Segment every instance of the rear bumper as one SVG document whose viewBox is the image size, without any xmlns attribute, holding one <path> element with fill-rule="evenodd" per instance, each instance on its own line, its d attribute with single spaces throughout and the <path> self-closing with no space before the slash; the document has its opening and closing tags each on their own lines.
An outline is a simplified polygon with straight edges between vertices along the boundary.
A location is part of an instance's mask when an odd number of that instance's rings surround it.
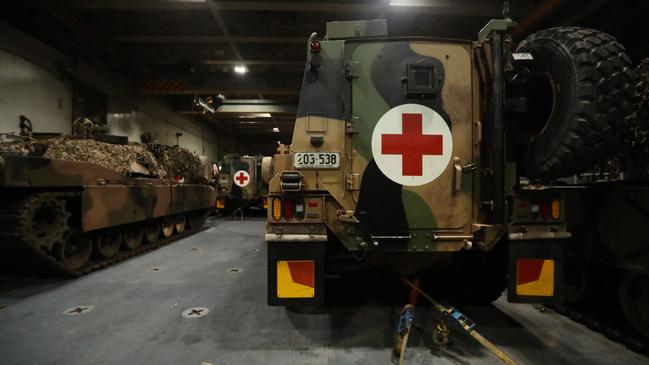
<svg viewBox="0 0 649 365">
<path fill-rule="evenodd" d="M 265 233 L 265 240 L 268 242 L 327 242 L 327 234 L 289 234 L 269 233 Z"/>
</svg>

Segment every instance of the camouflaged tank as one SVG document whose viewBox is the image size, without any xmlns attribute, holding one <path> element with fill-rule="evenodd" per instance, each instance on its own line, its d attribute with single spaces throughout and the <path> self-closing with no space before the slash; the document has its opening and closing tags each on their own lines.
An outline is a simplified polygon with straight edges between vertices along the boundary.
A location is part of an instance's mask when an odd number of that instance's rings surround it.
<svg viewBox="0 0 649 365">
<path fill-rule="evenodd" d="M 536 33 L 521 43 L 519 51 L 513 52 L 510 31 L 517 24 L 509 19 L 491 20 L 481 31 L 476 42 L 422 37 L 388 38 L 386 20 L 328 22 L 326 36 L 320 40 L 314 32 L 307 42 L 307 59 L 291 146 L 281 146 L 273 159 L 273 174 L 269 181 L 266 239 L 268 246 L 268 304 L 273 305 L 323 304 L 325 275 L 340 268 L 388 267 L 400 275 L 422 275 L 431 286 L 461 301 L 489 302 L 497 298 L 509 283 L 509 300 L 554 303 L 562 300 L 562 243 L 572 235 L 566 229 L 562 190 L 522 188 L 519 177 L 542 178 L 571 175 L 595 162 L 599 148 L 610 151 L 616 126 L 627 114 L 625 85 L 628 60 L 623 47 L 607 34 L 579 28 L 557 28 Z M 614 97 L 620 109 L 609 113 Z"/>
<path fill-rule="evenodd" d="M 80 275 L 105 266 L 111 263 L 149 250 L 201 227 L 215 202 L 215 190 L 208 185 L 179 183 L 155 178 L 130 176 L 94 163 L 35 157 L 23 154 L 9 153 L 0 152 L 0 195 L 2 199 L 0 210 L 0 244 L 5 254 L 27 254 L 28 258 L 64 273 L 72 275 Z M 135 166 L 142 173 L 145 169 Z M 25 263 L 20 266 L 32 267 Z"/>
<path fill-rule="evenodd" d="M 238 207 L 244 208 L 253 206 L 266 208 L 267 183 L 268 178 L 264 179 L 262 175 L 262 169 L 268 169 L 269 165 L 270 157 L 256 156 L 250 156 L 228 155 L 220 162 L 219 172 L 215 178 L 217 191 L 216 210 L 226 213 L 230 212 Z"/>
</svg>

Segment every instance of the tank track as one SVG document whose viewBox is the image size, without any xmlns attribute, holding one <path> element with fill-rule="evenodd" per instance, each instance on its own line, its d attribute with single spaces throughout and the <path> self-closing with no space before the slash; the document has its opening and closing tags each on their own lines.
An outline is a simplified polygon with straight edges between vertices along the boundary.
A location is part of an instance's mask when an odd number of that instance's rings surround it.
<svg viewBox="0 0 649 365">
<path fill-rule="evenodd" d="M 73 278 L 77 278 L 126 260 L 149 252 L 172 243 L 181 239 L 202 231 L 206 229 L 205 227 L 195 229 L 187 230 L 180 234 L 175 234 L 168 238 L 164 239 L 159 239 L 156 243 L 152 244 L 143 243 L 138 249 L 131 251 L 121 251 L 113 257 L 108 259 L 96 259 L 92 258 L 84 267 L 79 270 L 73 271 L 67 269 L 53 257 L 40 250 L 31 248 L 32 252 L 37 255 L 39 259 L 47 265 L 50 269 L 54 269 L 58 274 Z"/>
<path fill-rule="evenodd" d="M 580 306 L 570 303 L 547 307 L 559 314 L 563 315 L 576 322 L 584 325 L 588 328 L 602 334 L 609 339 L 623 345 L 632 350 L 645 355 L 649 355 L 649 339 L 645 339 L 629 326 L 621 313 L 615 315 L 611 315 L 607 313 L 598 313 L 590 308 L 581 308 Z"/>
<path fill-rule="evenodd" d="M 111 258 L 98 258 L 92 257 L 84 266 L 77 270 L 71 270 L 67 268 L 58 260 L 47 252 L 31 244 L 22 239 L 21 234 L 22 229 L 25 225 L 26 214 L 24 209 L 19 209 L 13 212 L 4 211 L 0 213 L 0 227 L 16 227 L 12 230 L 5 230 L 0 233 L 0 243 L 6 247 L 14 245 L 19 245 L 19 247 L 11 247 L 15 250 L 19 250 L 27 254 L 39 268 L 45 269 L 49 273 L 66 277 L 75 278 L 83 276 L 133 257 L 138 256 L 202 231 L 206 229 L 202 224 L 197 228 L 187 228 L 181 233 L 174 232 L 170 237 L 166 238 L 161 237 L 154 243 L 146 243 L 144 240 L 141 245 L 136 250 L 125 251 L 121 250 Z M 81 195 L 77 192 L 49 192 L 37 194 L 45 194 L 59 198 L 73 198 Z M 114 226 L 105 229 L 113 229 L 125 226 Z M 92 234 L 101 233 L 100 229 Z M 207 218 L 207 211 L 205 211 L 205 218 Z"/>
</svg>

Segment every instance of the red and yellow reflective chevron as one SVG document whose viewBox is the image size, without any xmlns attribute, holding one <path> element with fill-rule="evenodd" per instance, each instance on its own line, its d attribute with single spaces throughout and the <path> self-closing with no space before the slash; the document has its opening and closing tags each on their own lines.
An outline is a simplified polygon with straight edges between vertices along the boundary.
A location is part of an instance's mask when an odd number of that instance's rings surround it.
<svg viewBox="0 0 649 365">
<path fill-rule="evenodd" d="M 313 298 L 315 295 L 315 261 L 277 261 L 277 298 Z"/>
<path fill-rule="evenodd" d="M 544 259 L 517 259 L 516 294 L 522 296 L 554 296 L 554 286 L 555 264 L 554 260 Z"/>
</svg>

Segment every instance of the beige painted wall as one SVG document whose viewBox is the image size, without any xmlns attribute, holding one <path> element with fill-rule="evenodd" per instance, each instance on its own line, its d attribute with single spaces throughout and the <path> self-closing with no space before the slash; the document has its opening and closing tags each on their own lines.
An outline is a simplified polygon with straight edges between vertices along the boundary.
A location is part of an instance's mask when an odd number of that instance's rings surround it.
<svg viewBox="0 0 649 365">
<path fill-rule="evenodd" d="M 0 132 L 7 133 L 13 132 L 17 134 L 19 130 L 19 116 L 24 115 L 31 120 L 35 131 L 61 133 L 69 133 L 71 128 L 70 121 L 72 110 L 72 92 L 69 83 L 58 77 L 52 70 L 24 59 L 0 48 Z"/>
<path fill-rule="evenodd" d="M 179 141 L 180 145 L 199 155 L 206 155 L 209 159 L 216 160 L 219 156 L 219 145 L 222 140 L 226 146 L 230 143 L 230 137 L 217 135 L 214 128 L 185 116 L 175 113 L 158 99 L 137 93 L 131 80 L 95 61 L 79 59 L 75 62 L 68 56 L 3 22 L 0 22 L 0 32 L 2 39 L 0 46 L 0 132 L 19 132 L 18 119 L 19 115 L 26 115 L 33 123 L 35 132 L 69 133 L 71 129 L 72 103 L 72 82 L 61 75 L 58 70 L 62 67 L 75 71 L 77 77 L 81 82 L 102 92 L 108 96 L 107 117 L 110 134 L 126 135 L 132 141 L 140 141 L 140 134 L 146 131 L 157 132 L 158 143 L 176 145 L 175 133 L 179 132 L 183 134 Z M 221 150 L 229 148 L 221 145 Z"/>
</svg>

